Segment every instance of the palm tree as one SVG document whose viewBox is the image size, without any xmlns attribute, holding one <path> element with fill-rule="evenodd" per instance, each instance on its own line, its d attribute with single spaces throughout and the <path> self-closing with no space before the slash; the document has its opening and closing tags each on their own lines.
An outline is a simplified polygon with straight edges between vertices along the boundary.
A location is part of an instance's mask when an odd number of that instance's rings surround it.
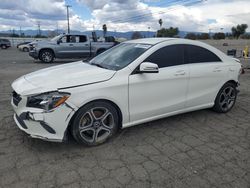
<svg viewBox="0 0 250 188">
<path fill-rule="evenodd" d="M 107 28 L 106 24 L 103 24 L 103 28 L 102 26 L 103 30 L 103 37 L 105 37 L 107 32 Z"/>
<path fill-rule="evenodd" d="M 162 19 L 159 19 L 158 24 L 159 22 L 160 28 L 161 29 L 163 23 Z"/>
</svg>

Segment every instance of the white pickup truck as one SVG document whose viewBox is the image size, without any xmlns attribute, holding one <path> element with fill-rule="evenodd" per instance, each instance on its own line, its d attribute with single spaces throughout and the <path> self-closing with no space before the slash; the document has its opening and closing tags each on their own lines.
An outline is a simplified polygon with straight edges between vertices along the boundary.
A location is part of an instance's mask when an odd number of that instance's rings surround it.
<svg viewBox="0 0 250 188">
<path fill-rule="evenodd" d="M 95 42 L 91 41 L 87 35 L 77 34 L 62 34 L 55 37 L 49 41 L 40 41 L 31 46 L 30 50 L 29 55 L 35 59 L 38 59 L 46 63 L 50 63 L 51 61 L 52 63 L 55 58 L 61 59 L 68 58 L 86 58 L 94 56 L 99 54 L 108 49 L 112 47 L 117 43 L 115 42 Z"/>
</svg>

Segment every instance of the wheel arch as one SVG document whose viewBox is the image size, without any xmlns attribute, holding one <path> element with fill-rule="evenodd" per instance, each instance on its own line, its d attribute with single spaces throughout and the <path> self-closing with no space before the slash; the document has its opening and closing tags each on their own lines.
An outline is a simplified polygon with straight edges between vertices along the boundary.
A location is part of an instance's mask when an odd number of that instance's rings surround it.
<svg viewBox="0 0 250 188">
<path fill-rule="evenodd" d="M 238 84 L 238 82 L 234 80 L 230 80 L 226 82 L 222 87 L 227 83 L 231 83 L 235 85 L 236 87 Z"/>
<path fill-rule="evenodd" d="M 40 49 L 38 53 L 39 54 L 39 58 L 40 56 L 42 51 L 48 50 L 52 52 L 54 56 L 55 57 L 56 57 L 55 54 L 54 50 L 51 48 L 43 48 L 41 49 Z"/>
<path fill-rule="evenodd" d="M 122 127 L 123 117 L 122 112 L 119 106 L 114 102 L 110 100 L 106 99 L 96 99 L 94 100 L 88 101 L 88 102 L 84 104 L 76 111 L 75 112 L 71 118 L 68 125 L 67 130 L 67 134 L 69 134 L 72 124 L 73 121 L 76 116 L 78 111 L 82 108 L 88 104 L 95 102 L 104 102 L 109 103 L 114 106 L 116 110 L 117 110 L 119 123 L 118 128 L 121 129 Z"/>
<path fill-rule="evenodd" d="M 220 87 L 218 91 L 214 97 L 214 101 L 215 101 L 217 96 L 222 88 L 223 88 L 225 84 L 230 83 L 234 84 L 236 87 L 240 84 L 236 81 L 232 79 L 230 80 L 229 80 L 222 85 Z"/>
</svg>

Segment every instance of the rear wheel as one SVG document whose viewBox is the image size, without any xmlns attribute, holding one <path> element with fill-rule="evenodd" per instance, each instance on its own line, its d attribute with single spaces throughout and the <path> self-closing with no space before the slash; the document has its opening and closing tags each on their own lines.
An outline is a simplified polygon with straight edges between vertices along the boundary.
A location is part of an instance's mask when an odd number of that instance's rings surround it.
<svg viewBox="0 0 250 188">
<path fill-rule="evenodd" d="M 73 136 L 77 142 L 82 143 L 83 143 L 89 146 L 93 146 L 101 144 L 108 140 L 111 137 L 117 132 L 118 128 L 118 114 L 116 108 L 109 103 L 100 101 L 96 101 L 98 102 L 93 102 L 88 104 L 80 109 L 77 113 L 72 123 L 71 127 L 71 131 Z"/>
<path fill-rule="evenodd" d="M 236 101 L 237 95 L 236 85 L 232 83 L 227 83 L 222 87 L 217 95 L 213 109 L 215 111 L 221 113 L 225 113 L 231 110 L 233 107 Z"/>
<path fill-rule="evenodd" d="M 42 62 L 46 63 L 50 63 L 53 62 L 54 58 L 54 53 L 50 50 L 44 50 L 40 52 L 39 58 Z"/>
</svg>

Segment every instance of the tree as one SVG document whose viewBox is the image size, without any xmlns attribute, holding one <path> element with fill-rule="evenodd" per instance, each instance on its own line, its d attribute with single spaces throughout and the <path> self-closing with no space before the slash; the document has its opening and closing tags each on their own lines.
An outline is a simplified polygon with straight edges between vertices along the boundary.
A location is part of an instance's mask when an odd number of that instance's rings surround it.
<svg viewBox="0 0 250 188">
<path fill-rule="evenodd" d="M 197 34 L 197 39 L 204 40 L 210 39 L 210 35 L 207 33 L 202 33 L 198 35 Z"/>
<path fill-rule="evenodd" d="M 136 39 L 143 38 L 143 37 L 140 32 L 136 31 L 132 34 L 131 39 Z"/>
<path fill-rule="evenodd" d="M 245 34 L 246 30 L 248 27 L 248 25 L 246 24 L 243 24 L 239 25 L 235 26 L 237 27 L 232 27 L 231 31 L 232 29 L 232 35 L 236 38 L 238 39 L 240 36 L 241 35 Z"/>
<path fill-rule="evenodd" d="M 102 26 L 103 30 L 103 37 L 105 37 L 107 32 L 107 28 L 106 24 L 103 24 L 103 28 Z"/>
<path fill-rule="evenodd" d="M 221 32 L 217 33 L 216 32 L 213 36 L 213 39 L 217 40 L 224 39 L 225 39 L 225 34 Z"/>
<path fill-rule="evenodd" d="M 197 35 L 194 33 L 187 33 L 185 37 L 187 39 L 196 40 L 197 39 Z"/>
<path fill-rule="evenodd" d="M 171 27 L 169 28 L 163 28 L 157 31 L 157 37 L 173 37 L 177 35 L 178 35 L 179 31 L 178 27 L 175 28 Z"/>
<path fill-rule="evenodd" d="M 159 22 L 160 28 L 161 29 L 163 23 L 162 19 L 159 19 L 158 24 Z"/>
</svg>

